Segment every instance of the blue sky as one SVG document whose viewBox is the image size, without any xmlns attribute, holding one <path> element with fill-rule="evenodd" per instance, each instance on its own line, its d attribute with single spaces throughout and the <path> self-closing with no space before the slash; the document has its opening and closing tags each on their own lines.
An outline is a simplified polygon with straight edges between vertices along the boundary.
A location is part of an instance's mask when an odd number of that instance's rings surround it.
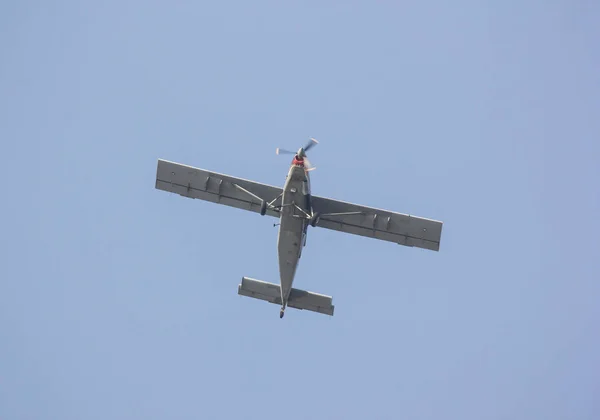
<svg viewBox="0 0 600 420">
<path fill-rule="evenodd" d="M 600 99 L 599 3 L 590 1 L 404 2 L 137 2 L 2 2 L 0 6 L 0 134 L 4 177 L 0 280 L 0 419 L 266 419 L 596 419 L 600 411 L 599 253 Z M 298 148 L 312 135 L 321 141 L 310 157 L 318 169 L 311 174 L 315 194 L 445 221 L 439 254 L 312 228 L 294 286 L 334 296 L 335 317 L 291 310 L 280 321 L 277 306 L 236 295 L 242 275 L 277 282 L 276 227 L 256 214 L 172 195 L 153 189 L 158 157 L 271 184 L 282 185 L 290 157 L 275 156 L 275 147 Z"/>
</svg>

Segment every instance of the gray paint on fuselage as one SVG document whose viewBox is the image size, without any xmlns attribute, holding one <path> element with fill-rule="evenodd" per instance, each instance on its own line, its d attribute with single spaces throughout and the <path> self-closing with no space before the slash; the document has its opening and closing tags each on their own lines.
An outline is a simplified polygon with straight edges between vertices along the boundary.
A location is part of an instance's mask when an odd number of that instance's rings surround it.
<svg viewBox="0 0 600 420">
<path fill-rule="evenodd" d="M 302 166 L 292 166 L 288 173 L 283 191 L 278 240 L 278 252 L 282 303 L 286 304 L 294 279 L 299 259 L 306 239 L 308 220 L 293 204 L 294 203 L 303 209 L 306 213 L 311 214 L 310 207 L 310 179 Z"/>
</svg>

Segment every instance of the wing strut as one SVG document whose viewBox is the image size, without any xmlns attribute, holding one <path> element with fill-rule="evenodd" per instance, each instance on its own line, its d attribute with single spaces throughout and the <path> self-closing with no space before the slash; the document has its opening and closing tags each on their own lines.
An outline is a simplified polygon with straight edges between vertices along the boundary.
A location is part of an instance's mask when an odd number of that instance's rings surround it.
<svg viewBox="0 0 600 420">
<path fill-rule="evenodd" d="M 284 193 L 280 194 L 277 198 L 268 203 L 263 199 L 255 194 L 235 183 L 232 183 L 232 185 L 241 191 L 258 200 L 261 204 L 261 208 L 260 213 L 261 215 L 265 215 L 268 208 L 269 208 L 275 211 L 279 211 L 279 209 L 274 206 L 272 206 L 272 203 L 278 199 Z"/>
<path fill-rule="evenodd" d="M 281 193 L 274 199 L 270 202 L 268 204 L 269 207 L 272 207 L 273 203 L 283 196 L 283 192 Z M 279 208 L 282 206 L 276 206 L 273 208 Z"/>
</svg>

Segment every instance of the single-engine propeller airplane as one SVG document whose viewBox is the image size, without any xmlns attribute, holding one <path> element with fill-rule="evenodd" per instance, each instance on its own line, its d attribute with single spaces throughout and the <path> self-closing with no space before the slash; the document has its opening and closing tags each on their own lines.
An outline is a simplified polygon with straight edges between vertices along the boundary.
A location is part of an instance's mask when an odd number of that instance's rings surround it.
<svg viewBox="0 0 600 420">
<path fill-rule="evenodd" d="M 204 200 L 279 218 L 278 251 L 280 282 L 276 284 L 245 277 L 238 286 L 238 294 L 263 300 L 280 305 L 280 319 L 284 316 L 286 307 L 312 311 L 333 316 L 334 310 L 333 297 L 297 289 L 292 287 L 302 250 L 306 243 L 308 227 L 319 227 L 396 243 L 401 245 L 439 251 L 443 222 L 364 206 L 312 195 L 309 172 L 314 169 L 306 154 L 318 142 L 313 138 L 296 152 L 277 149 L 276 154 L 294 154 L 283 188 L 268 185 L 160 159 L 158 161 L 155 187 L 160 190 L 178 194 L 185 197 Z"/>
</svg>

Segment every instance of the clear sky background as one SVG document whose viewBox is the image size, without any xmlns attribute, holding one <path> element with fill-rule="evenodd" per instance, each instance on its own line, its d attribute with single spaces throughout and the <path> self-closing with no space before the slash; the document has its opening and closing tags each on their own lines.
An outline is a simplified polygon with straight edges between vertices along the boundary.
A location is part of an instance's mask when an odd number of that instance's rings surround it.
<svg viewBox="0 0 600 420">
<path fill-rule="evenodd" d="M 594 1 L 267 2 L 115 1 L 7 1 L 0 3 L 0 133 L 3 178 L 0 283 L 0 420 L 163 419 L 498 419 L 591 420 L 600 417 L 600 192 L 600 3 Z M 334 296 L 335 317 L 290 309 L 280 321 L 278 306 L 236 295 L 242 275 L 278 282 L 275 219 L 166 193 L 154 188 L 158 157 L 275 185 L 282 185 L 290 158 L 275 155 L 275 147 L 298 148 L 312 135 L 321 141 L 311 154 L 314 194 L 444 221 L 440 253 L 311 228 L 294 286 Z"/>
</svg>

